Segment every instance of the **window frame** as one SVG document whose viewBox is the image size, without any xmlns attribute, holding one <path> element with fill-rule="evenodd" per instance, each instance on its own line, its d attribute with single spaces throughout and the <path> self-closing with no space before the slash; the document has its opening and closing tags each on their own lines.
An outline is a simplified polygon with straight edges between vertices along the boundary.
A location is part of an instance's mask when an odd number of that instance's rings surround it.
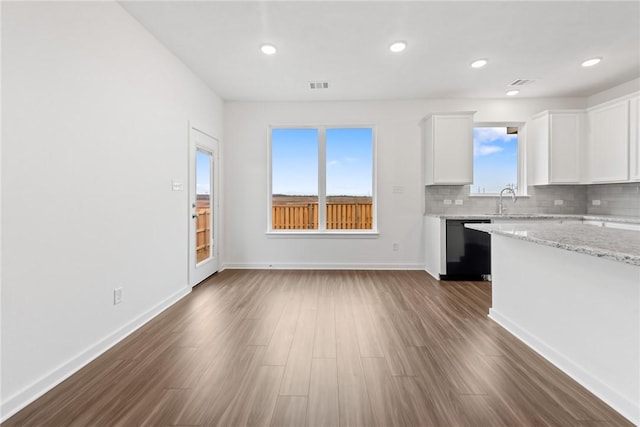
<svg viewBox="0 0 640 427">
<path fill-rule="evenodd" d="M 519 197 L 527 197 L 527 181 L 526 156 L 527 152 L 526 147 L 526 138 L 524 137 L 526 122 L 513 122 L 502 121 L 498 122 L 474 122 L 473 126 L 474 128 L 483 127 L 518 127 L 518 134 L 517 142 L 518 146 L 517 151 L 517 188 L 516 195 Z M 469 187 L 469 197 L 499 197 L 499 193 L 473 193 L 472 190 L 474 183 L 472 182 Z M 472 165 L 475 169 L 475 158 Z"/>
<path fill-rule="evenodd" d="M 268 126 L 267 169 L 267 222 L 266 235 L 272 237 L 338 237 L 369 238 L 379 236 L 378 228 L 377 199 L 377 129 L 375 125 L 369 124 L 350 124 L 302 124 L 273 124 Z M 326 228 L 326 172 L 327 168 L 326 155 L 326 129 L 372 129 L 372 215 L 372 229 L 355 229 L 343 230 Z M 272 213 L 273 192 L 272 185 L 272 137 L 274 129 L 316 129 L 318 133 L 318 229 L 272 229 Z"/>
</svg>

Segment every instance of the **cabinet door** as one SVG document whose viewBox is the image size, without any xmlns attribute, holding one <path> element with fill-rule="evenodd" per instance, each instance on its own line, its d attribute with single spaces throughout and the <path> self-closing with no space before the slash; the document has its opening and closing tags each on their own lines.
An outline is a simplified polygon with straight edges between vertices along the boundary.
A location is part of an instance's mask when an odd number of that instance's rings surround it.
<svg viewBox="0 0 640 427">
<path fill-rule="evenodd" d="M 529 153 L 528 160 L 529 177 L 531 185 L 542 185 L 549 184 L 549 145 L 548 141 L 549 133 L 549 118 L 548 114 L 542 114 L 533 118 L 527 128 L 527 145 Z"/>
<path fill-rule="evenodd" d="M 589 112 L 590 132 L 590 174 L 591 182 L 620 182 L 629 180 L 629 101 L 623 101 Z"/>
<path fill-rule="evenodd" d="M 580 148 L 582 132 L 582 123 L 581 114 L 577 113 L 552 113 L 549 118 L 550 122 L 550 135 L 549 160 L 550 164 L 549 179 L 550 183 L 555 184 L 561 184 L 578 183 L 580 180 Z"/>
<path fill-rule="evenodd" d="M 449 116 L 433 116 L 434 151 L 433 156 L 434 183 L 451 184 L 470 184 L 473 180 L 473 119 L 471 115 L 460 116 L 453 115 Z"/>
<path fill-rule="evenodd" d="M 630 158 L 631 180 L 640 180 L 640 97 L 637 97 L 630 100 L 630 139 L 631 143 L 630 150 Z"/>
</svg>

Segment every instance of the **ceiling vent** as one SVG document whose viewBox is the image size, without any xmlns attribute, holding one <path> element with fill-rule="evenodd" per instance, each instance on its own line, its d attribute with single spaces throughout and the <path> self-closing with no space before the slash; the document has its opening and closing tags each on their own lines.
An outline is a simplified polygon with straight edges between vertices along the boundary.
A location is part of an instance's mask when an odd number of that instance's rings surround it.
<svg viewBox="0 0 640 427">
<path fill-rule="evenodd" d="M 536 80 L 530 79 L 517 79 L 513 81 L 507 86 L 522 86 L 530 84 L 534 82 Z"/>
<path fill-rule="evenodd" d="M 329 85 L 328 82 L 309 82 L 309 85 L 310 89 L 328 89 Z"/>
</svg>

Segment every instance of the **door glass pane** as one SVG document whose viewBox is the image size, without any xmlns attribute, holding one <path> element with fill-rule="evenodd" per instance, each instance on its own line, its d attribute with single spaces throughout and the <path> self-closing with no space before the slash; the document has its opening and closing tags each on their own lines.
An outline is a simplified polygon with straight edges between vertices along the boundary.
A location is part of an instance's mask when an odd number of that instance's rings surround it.
<svg viewBox="0 0 640 427">
<path fill-rule="evenodd" d="M 273 129 L 271 137 L 272 179 L 272 229 L 318 229 L 318 129 Z"/>
<path fill-rule="evenodd" d="M 212 192 L 211 194 L 212 176 L 212 154 L 207 152 L 196 150 L 196 211 L 197 215 L 196 238 L 196 262 L 198 263 L 211 257 L 212 249 L 212 224 L 213 222 L 211 204 Z"/>
<path fill-rule="evenodd" d="M 373 229 L 373 207 L 372 203 L 373 185 L 373 128 L 338 128 L 340 129 L 326 129 L 326 229 Z"/>
</svg>

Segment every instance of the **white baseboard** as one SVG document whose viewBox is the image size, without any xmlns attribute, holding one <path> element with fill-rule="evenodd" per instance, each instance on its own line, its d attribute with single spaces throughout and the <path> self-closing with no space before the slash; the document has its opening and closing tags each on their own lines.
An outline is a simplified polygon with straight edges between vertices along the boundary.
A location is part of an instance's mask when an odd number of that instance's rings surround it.
<svg viewBox="0 0 640 427">
<path fill-rule="evenodd" d="M 132 320 L 120 328 L 53 370 L 22 390 L 2 402 L 0 406 L 0 422 L 3 422 L 72 375 L 152 319 L 182 298 L 191 292 L 191 288 L 185 285 L 184 289 L 180 290 Z"/>
<path fill-rule="evenodd" d="M 637 402 L 633 402 L 614 390 L 567 357 L 547 344 L 492 308 L 489 312 L 489 317 L 505 329 L 554 365 L 568 375 L 634 424 L 638 425 L 640 421 L 640 406 Z"/>
<path fill-rule="evenodd" d="M 415 264 L 373 263 L 369 264 L 365 263 L 270 263 L 238 263 L 230 262 L 224 264 L 224 269 L 251 269 L 308 270 L 424 270 L 424 264 Z"/>
</svg>

